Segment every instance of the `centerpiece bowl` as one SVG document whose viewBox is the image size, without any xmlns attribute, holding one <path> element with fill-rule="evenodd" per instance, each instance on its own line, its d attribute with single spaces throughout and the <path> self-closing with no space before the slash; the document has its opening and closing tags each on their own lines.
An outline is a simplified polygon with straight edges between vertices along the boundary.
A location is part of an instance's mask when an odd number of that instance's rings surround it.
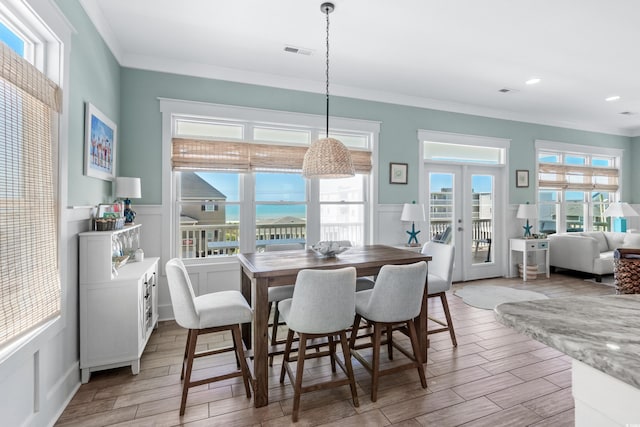
<svg viewBox="0 0 640 427">
<path fill-rule="evenodd" d="M 334 241 L 321 241 L 311 247 L 312 250 L 318 255 L 322 257 L 329 258 L 333 257 L 346 251 L 351 247 L 347 246 L 341 246 L 340 242 Z"/>
</svg>

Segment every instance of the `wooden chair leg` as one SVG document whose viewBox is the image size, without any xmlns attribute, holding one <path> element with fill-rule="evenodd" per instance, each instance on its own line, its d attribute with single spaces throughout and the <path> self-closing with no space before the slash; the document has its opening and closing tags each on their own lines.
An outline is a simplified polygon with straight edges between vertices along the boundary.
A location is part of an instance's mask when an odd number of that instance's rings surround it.
<svg viewBox="0 0 640 427">
<path fill-rule="evenodd" d="M 393 325 L 388 325 L 386 328 L 387 347 L 387 351 L 389 360 L 393 360 L 393 344 L 392 337 L 393 329 Z"/>
<path fill-rule="evenodd" d="M 355 377 L 351 361 L 351 355 L 349 346 L 347 340 L 346 332 L 341 330 L 340 335 L 340 340 L 342 348 L 343 354 L 351 391 L 353 403 L 355 407 L 359 407 L 359 402 L 357 394 L 357 390 L 355 382 Z"/>
<path fill-rule="evenodd" d="M 357 314 L 356 313 L 354 320 L 351 333 L 349 340 L 349 346 L 350 348 L 354 348 L 357 337 L 357 331 L 359 327 L 361 320 L 361 316 Z"/>
<path fill-rule="evenodd" d="M 422 387 L 426 389 L 427 385 L 420 349 L 418 341 L 417 333 L 415 327 L 414 321 L 412 319 L 407 321 L 407 326 L 409 333 L 415 360 L 417 365 L 416 367 L 418 371 Z"/>
<path fill-rule="evenodd" d="M 336 371 L 336 360 L 335 362 L 336 347 L 335 343 L 334 338 L 331 334 L 326 338 L 328 339 L 329 351 L 330 362 L 332 371 L 334 374 Z"/>
<path fill-rule="evenodd" d="M 185 412 L 188 390 L 190 386 L 192 369 L 194 356 L 195 354 L 197 338 L 198 334 L 198 330 L 189 329 L 189 335 L 188 340 L 189 346 L 187 352 L 187 364 L 186 368 L 185 377 L 183 381 L 183 387 L 180 410 L 180 416 L 184 415 Z"/>
<path fill-rule="evenodd" d="M 296 374 L 294 388 L 294 397 L 292 415 L 292 421 L 297 423 L 302 389 L 302 380 L 304 369 L 304 365 L 306 350 L 306 340 L 307 342 L 306 334 L 301 333 L 299 336 L 299 347 L 297 361 Z"/>
<path fill-rule="evenodd" d="M 452 320 L 445 292 L 442 292 L 440 295 L 441 300 L 445 315 L 447 324 L 447 327 L 449 331 L 453 346 L 457 348 L 457 342 L 455 334 Z"/>
<path fill-rule="evenodd" d="M 249 384 L 249 369 L 247 365 L 245 356 L 244 352 L 243 343 L 241 337 L 240 329 L 239 325 L 233 325 L 231 330 L 233 339 L 236 358 L 239 361 L 246 393 L 247 398 L 251 398 L 251 392 Z"/>
<path fill-rule="evenodd" d="M 275 305 L 275 307 L 273 321 L 271 339 L 271 345 L 273 346 L 277 344 L 277 336 L 279 320 L 279 314 L 278 303 L 276 300 Z M 271 367 L 273 366 L 273 362 L 274 356 L 272 355 L 270 356 L 269 357 L 269 366 Z M 269 303 L 269 311 L 270 313 L 271 304 L 273 303 Z"/>
<path fill-rule="evenodd" d="M 283 356 L 283 361 L 281 367 L 280 379 L 280 383 L 284 383 L 285 369 L 285 364 L 288 364 L 290 360 L 290 354 L 293 340 L 294 336 L 294 331 L 289 329 L 288 333 Z"/>
<path fill-rule="evenodd" d="M 372 376 L 372 381 L 371 400 L 376 403 L 377 397 L 377 391 L 379 379 L 380 359 L 381 333 L 381 326 L 377 321 L 374 325 L 373 343 Z"/>
<path fill-rule="evenodd" d="M 181 376 L 180 379 L 183 380 L 184 378 L 186 363 L 188 356 L 188 350 L 190 345 L 190 341 L 191 335 L 189 331 L 187 333 L 187 339 L 185 347 L 184 355 L 181 372 Z"/>
</svg>

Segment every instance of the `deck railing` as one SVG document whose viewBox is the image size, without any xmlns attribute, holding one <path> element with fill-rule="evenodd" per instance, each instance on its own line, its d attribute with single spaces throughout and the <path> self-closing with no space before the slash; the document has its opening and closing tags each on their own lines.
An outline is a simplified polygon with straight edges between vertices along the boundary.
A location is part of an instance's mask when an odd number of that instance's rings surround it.
<svg viewBox="0 0 640 427">
<path fill-rule="evenodd" d="M 183 225 L 180 228 L 181 233 L 180 258 L 195 258 L 222 255 L 232 255 L 239 252 L 239 224 L 230 224 L 196 225 Z M 256 224 L 256 251 L 263 251 L 266 244 L 291 243 L 297 243 L 306 244 L 306 222 L 301 222 L 282 224 Z M 348 240 L 357 244 L 364 241 L 364 228 L 362 224 L 344 223 L 324 223 L 321 227 L 321 235 L 327 240 Z M 492 236 L 492 219 L 481 219 L 472 221 L 472 241 L 481 248 L 490 245 Z M 435 219 L 430 222 L 429 238 L 432 239 L 443 234 L 452 223 L 450 219 Z"/>
</svg>

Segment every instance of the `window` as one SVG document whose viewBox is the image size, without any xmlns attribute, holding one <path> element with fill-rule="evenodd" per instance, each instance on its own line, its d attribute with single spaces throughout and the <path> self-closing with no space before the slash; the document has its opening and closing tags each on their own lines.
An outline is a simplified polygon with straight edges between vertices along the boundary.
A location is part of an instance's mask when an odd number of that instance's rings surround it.
<svg viewBox="0 0 640 427">
<path fill-rule="evenodd" d="M 342 119 L 348 124 L 329 136 L 339 139 L 350 148 L 357 175 L 353 178 L 329 180 L 305 180 L 300 173 L 303 158 L 309 144 L 316 138 L 324 135 L 324 117 L 224 106 L 212 106 L 209 114 L 172 114 L 165 117 L 171 124 L 170 148 L 172 179 L 176 182 L 174 200 L 178 220 L 176 254 L 183 258 L 212 257 L 264 250 L 265 245 L 273 243 L 305 243 L 321 240 L 348 240 L 357 245 L 367 243 L 369 234 L 369 176 L 372 168 L 371 153 L 378 126 Z M 286 115 L 287 124 L 273 119 L 274 115 Z"/>
<path fill-rule="evenodd" d="M 2 63 L 0 70 L 0 183 L 0 256 L 1 261 L 0 276 L 0 347 L 14 340 L 58 315 L 60 311 L 61 291 L 57 265 L 57 248 L 55 175 L 56 129 L 57 114 L 60 109 L 60 92 L 58 86 L 26 59 L 32 59 L 32 43 L 13 30 L 6 22 L 0 28 L 0 55 Z"/>
<path fill-rule="evenodd" d="M 619 167 L 622 150 L 617 150 L 547 142 L 537 140 L 538 182 L 539 232 L 548 234 L 559 232 L 571 232 L 591 230 L 596 231 L 611 231 L 611 219 L 604 216 L 605 209 L 619 198 Z"/>
</svg>

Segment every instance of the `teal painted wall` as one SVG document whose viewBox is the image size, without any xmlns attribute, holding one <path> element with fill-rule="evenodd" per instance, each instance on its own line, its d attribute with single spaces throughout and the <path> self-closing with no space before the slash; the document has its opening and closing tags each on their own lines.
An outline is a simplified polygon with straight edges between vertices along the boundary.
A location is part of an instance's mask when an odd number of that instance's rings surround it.
<svg viewBox="0 0 640 427">
<path fill-rule="evenodd" d="M 533 186 L 526 189 L 516 188 L 514 183 L 515 169 L 535 170 L 534 141 L 540 139 L 569 143 L 625 149 L 629 154 L 631 141 L 629 137 L 611 135 L 426 109 L 333 96 L 331 102 L 331 115 L 378 121 L 382 122 L 379 145 L 379 203 L 401 203 L 418 199 L 418 156 L 417 129 L 423 129 L 512 139 L 509 163 L 509 203 L 515 204 L 536 200 Z M 161 119 L 158 97 L 172 98 L 324 115 L 324 95 L 311 93 L 132 69 L 123 67 L 121 81 L 121 113 L 120 175 L 142 176 L 143 204 L 158 204 L 162 203 L 161 186 Z M 409 163 L 409 185 L 388 184 L 388 164 L 393 161 Z M 630 182 L 630 156 L 624 156 L 625 182 Z M 631 193 L 628 185 L 624 187 L 623 199 L 628 199 Z"/>
<path fill-rule="evenodd" d="M 70 87 L 64 89 L 63 96 L 69 97 L 68 170 L 68 202 L 69 206 L 95 205 L 99 203 L 112 201 L 112 182 L 84 176 L 84 120 L 85 102 L 90 102 L 117 124 L 120 122 L 120 80 L 121 68 L 113 55 L 98 33 L 90 20 L 77 0 L 57 0 L 58 5 L 76 31 L 72 38 L 70 65 Z M 117 146 L 116 169 L 122 155 Z M 116 143 L 120 145 L 121 132 L 119 128 Z"/>
</svg>

